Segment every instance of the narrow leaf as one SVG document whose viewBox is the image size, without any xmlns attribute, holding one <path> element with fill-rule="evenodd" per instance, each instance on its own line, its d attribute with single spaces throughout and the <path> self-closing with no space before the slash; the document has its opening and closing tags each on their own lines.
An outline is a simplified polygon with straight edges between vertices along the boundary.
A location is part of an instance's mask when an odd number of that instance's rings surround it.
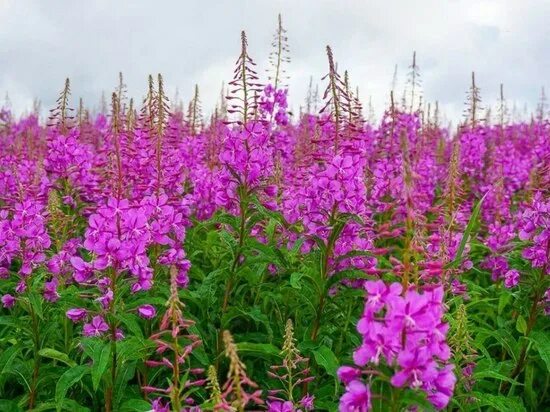
<svg viewBox="0 0 550 412">
<path fill-rule="evenodd" d="M 93 390 L 97 391 L 101 378 L 105 372 L 107 368 L 110 359 L 111 351 L 111 343 L 109 342 L 102 347 L 99 347 L 99 350 L 96 350 L 93 357 L 92 372 L 91 370 Z"/>
<path fill-rule="evenodd" d="M 63 402 L 65 398 L 66 394 L 70 387 L 81 380 L 90 370 L 89 366 L 84 365 L 80 365 L 75 367 L 68 370 L 62 375 L 57 383 L 55 393 L 55 398 L 57 410 L 58 412 L 62 410 Z"/>
<path fill-rule="evenodd" d="M 456 252 L 455 258 L 446 266 L 449 268 L 454 268 L 459 266 L 462 260 L 462 256 L 463 252 L 472 232 L 474 227 L 476 223 L 480 212 L 481 206 L 484 200 L 487 195 L 487 192 L 477 203 L 474 208 L 464 232 L 458 248 Z"/>
<path fill-rule="evenodd" d="M 331 349 L 324 345 L 314 351 L 314 356 L 316 361 L 318 365 L 322 366 L 330 375 L 336 378 L 336 373 L 339 365 L 339 361 Z"/>
<path fill-rule="evenodd" d="M 536 349 L 537 349 L 541 358 L 545 362 L 547 369 L 547 371 L 550 372 L 550 338 L 548 334 L 541 331 L 535 331 L 530 334 L 530 339 L 535 342 Z"/>
<path fill-rule="evenodd" d="M 38 354 L 43 357 L 53 359 L 61 362 L 67 365 L 72 367 L 76 366 L 76 362 L 75 362 L 69 358 L 67 354 L 61 352 L 51 348 L 44 348 L 39 351 Z"/>
</svg>

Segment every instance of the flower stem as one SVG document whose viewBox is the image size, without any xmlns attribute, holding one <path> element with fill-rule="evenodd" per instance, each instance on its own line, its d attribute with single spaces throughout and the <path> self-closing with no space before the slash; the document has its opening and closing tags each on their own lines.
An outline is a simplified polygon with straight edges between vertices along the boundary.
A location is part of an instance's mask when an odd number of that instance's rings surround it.
<svg viewBox="0 0 550 412">
<path fill-rule="evenodd" d="M 332 232 L 328 239 L 327 246 L 324 252 L 321 268 L 321 279 L 323 282 L 325 284 L 328 277 L 329 269 L 329 261 L 332 255 L 334 245 L 336 241 L 336 237 Z M 313 326 L 311 337 L 312 341 L 316 341 L 320 327 L 320 324 L 326 301 L 326 296 L 328 291 L 325 285 L 322 290 Z M 333 208 L 330 219 L 330 223 L 334 224 L 335 220 L 336 210 L 336 204 Z"/>
<path fill-rule="evenodd" d="M 110 285 L 113 292 L 113 299 L 109 305 L 110 319 L 109 317 L 111 341 L 111 385 L 106 389 L 105 396 L 105 406 L 106 412 L 111 412 L 113 409 L 114 389 L 116 381 L 117 357 L 117 349 L 116 345 L 117 335 L 117 324 L 115 319 L 116 289 L 116 276 L 117 272 L 116 269 L 111 269 L 111 279 Z"/>
<path fill-rule="evenodd" d="M 30 411 L 34 408 L 36 401 L 37 390 L 39 373 L 40 361 L 40 357 L 38 353 L 40 349 L 39 334 L 39 327 L 38 320 L 34 311 L 32 304 L 29 303 L 30 313 L 32 321 L 32 330 L 33 350 L 34 362 L 31 385 L 30 390 L 28 407 Z"/>
</svg>

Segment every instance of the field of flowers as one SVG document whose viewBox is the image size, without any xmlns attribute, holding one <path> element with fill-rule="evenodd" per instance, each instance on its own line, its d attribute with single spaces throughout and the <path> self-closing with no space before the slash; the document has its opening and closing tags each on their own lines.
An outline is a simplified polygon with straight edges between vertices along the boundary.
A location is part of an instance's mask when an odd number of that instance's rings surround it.
<svg viewBox="0 0 550 412">
<path fill-rule="evenodd" d="M 150 77 L 143 103 L 127 98 L 122 76 L 107 111 L 94 114 L 71 100 L 68 79 L 47 125 L 35 113 L 20 118 L 3 108 L 0 118 L 0 411 L 19 411 L 297 411 L 541 411 L 550 409 L 550 198 L 550 125 L 543 113 L 527 122 L 509 123 L 503 99 L 495 123 L 481 120 L 479 90 L 473 81 L 468 97 L 466 121 L 452 131 L 440 124 L 438 111 L 415 103 L 416 63 L 405 102 L 391 102 L 380 121 L 366 121 L 348 74 L 339 72 L 331 50 L 327 46 L 328 68 L 319 97 L 312 91 L 300 113 L 288 112 L 284 67 L 289 61 L 284 30 L 278 26 L 270 76 L 263 79 L 248 53 L 245 33 L 229 89 L 207 122 L 203 118 L 198 90 L 186 108 L 168 100 L 161 75 Z"/>
</svg>

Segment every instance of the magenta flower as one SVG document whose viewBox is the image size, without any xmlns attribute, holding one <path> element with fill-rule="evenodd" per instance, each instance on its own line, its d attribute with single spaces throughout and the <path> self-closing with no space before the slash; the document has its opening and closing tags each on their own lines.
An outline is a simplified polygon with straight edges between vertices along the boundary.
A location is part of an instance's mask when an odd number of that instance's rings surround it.
<svg viewBox="0 0 550 412">
<path fill-rule="evenodd" d="M 347 366 L 343 366 L 338 369 L 337 374 L 338 377 L 340 381 L 346 385 L 350 383 L 351 381 L 359 379 L 361 375 L 361 371 L 358 369 L 353 367 Z"/>
<path fill-rule="evenodd" d="M 52 280 L 45 282 L 44 287 L 44 299 L 50 302 L 54 302 L 58 300 L 60 296 L 57 291 L 58 283 L 58 279 L 54 277 Z"/>
<path fill-rule="evenodd" d="M 27 283 L 26 285 L 25 281 L 21 280 L 16 286 L 15 291 L 16 293 L 20 294 L 25 292 L 27 288 Z"/>
<path fill-rule="evenodd" d="M 73 309 L 69 309 L 66 313 L 67 318 L 76 323 L 85 319 L 87 315 L 87 311 L 85 309 L 81 308 L 71 308 Z"/>
<path fill-rule="evenodd" d="M 391 330 L 397 333 L 404 329 L 408 331 L 415 329 L 426 331 L 430 329 L 433 325 L 434 317 L 432 312 L 428 304 L 426 297 L 412 291 L 407 294 L 407 299 L 399 298 L 393 299 L 390 304 L 390 309 L 387 316 Z"/>
<path fill-rule="evenodd" d="M 431 382 L 438 376 L 437 365 L 433 360 L 430 360 L 426 351 L 419 349 L 417 349 L 411 352 L 409 351 L 402 352 L 398 358 L 398 363 L 401 368 L 391 379 L 392 386 L 401 387 L 406 384 L 411 386 L 413 388 L 420 388 L 427 382 Z"/>
<path fill-rule="evenodd" d="M 168 402 L 164 403 L 161 398 L 156 398 L 156 399 L 152 401 L 151 406 L 153 412 L 170 412 L 170 405 Z"/>
<path fill-rule="evenodd" d="M 98 337 L 100 336 L 109 330 L 109 326 L 108 325 L 103 318 L 103 317 L 98 315 L 98 316 L 93 317 L 91 323 L 84 324 L 83 331 L 84 336 L 91 337 L 91 336 Z"/>
<path fill-rule="evenodd" d="M 273 401 L 267 403 L 268 408 L 268 412 L 294 412 L 294 407 L 292 402 L 290 401 L 281 402 L 279 401 Z"/>
<path fill-rule="evenodd" d="M 155 317 L 156 315 L 156 309 L 151 305 L 147 304 L 139 307 L 138 307 L 137 311 L 140 317 L 141 317 L 145 319 L 151 319 Z"/>
<path fill-rule="evenodd" d="M 74 280 L 78 283 L 83 283 L 88 281 L 93 275 L 93 269 L 91 264 L 85 261 L 81 258 L 77 256 L 70 258 L 70 262 L 75 269 L 73 275 Z"/>
<path fill-rule="evenodd" d="M 108 309 L 110 305 L 114 298 L 114 296 L 113 292 L 109 287 L 105 293 L 105 294 L 96 299 L 101 304 L 104 309 Z"/>
<path fill-rule="evenodd" d="M 456 381 L 456 377 L 452 370 L 454 365 L 447 365 L 443 370 L 439 371 L 437 378 L 433 380 L 433 383 L 427 384 L 424 388 L 428 394 L 428 399 L 436 409 L 440 410 L 445 408 L 448 404 L 453 394 Z"/>
<path fill-rule="evenodd" d="M 355 380 L 349 383 L 346 387 L 346 391 L 340 399 L 339 410 L 341 412 L 366 412 L 371 410 L 371 395 L 369 385 L 364 385 L 361 381 Z"/>
<path fill-rule="evenodd" d="M 510 288 L 515 287 L 519 283 L 519 279 L 520 275 L 518 271 L 514 269 L 511 269 L 506 272 L 504 276 L 504 284 L 506 288 Z"/>
<path fill-rule="evenodd" d="M 307 411 L 312 411 L 314 408 L 314 404 L 315 396 L 313 395 L 307 394 L 303 396 L 303 397 L 299 402 L 302 407 Z"/>
<path fill-rule="evenodd" d="M 393 283 L 388 288 L 382 280 L 376 281 L 369 281 L 365 282 L 364 288 L 366 289 L 367 295 L 365 309 L 366 310 L 377 312 L 383 307 L 386 302 L 388 298 L 398 297 L 401 293 L 402 289 L 401 285 L 397 283 Z"/>
<path fill-rule="evenodd" d="M 16 300 L 13 296 L 9 294 L 6 294 L 2 296 L 1 301 L 4 308 L 12 308 L 15 304 Z"/>
</svg>

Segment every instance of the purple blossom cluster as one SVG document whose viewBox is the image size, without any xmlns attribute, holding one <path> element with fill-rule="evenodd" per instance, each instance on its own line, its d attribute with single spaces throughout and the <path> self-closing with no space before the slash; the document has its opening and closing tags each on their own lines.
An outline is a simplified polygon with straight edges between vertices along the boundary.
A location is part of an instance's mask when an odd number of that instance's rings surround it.
<svg viewBox="0 0 550 412">
<path fill-rule="evenodd" d="M 46 261 L 46 251 L 51 245 L 51 240 L 47 231 L 44 206 L 37 202 L 27 200 L 15 204 L 12 211 L 0 210 L 0 278 L 9 280 L 12 264 L 17 262 L 18 266 L 16 273 L 18 281 L 14 291 L 19 294 L 26 291 L 31 276 L 37 267 Z M 2 300 L 4 306 L 11 307 L 15 303 L 12 295 L 5 295 Z"/>
<path fill-rule="evenodd" d="M 354 362 L 359 368 L 376 367 L 383 363 L 392 368 L 394 372 L 390 380 L 391 384 L 396 387 L 407 387 L 425 392 L 429 401 L 438 409 L 443 409 L 448 403 L 453 393 L 456 378 L 453 372 L 453 366 L 449 361 L 451 353 L 446 341 L 448 326 L 443 320 L 444 309 L 443 302 L 443 289 L 439 287 L 419 293 L 413 290 L 403 292 L 402 285 L 394 283 L 387 286 L 383 281 L 369 281 L 364 284 L 367 292 L 364 313 L 357 326 L 357 330 L 362 336 L 362 344 L 354 353 Z M 346 386 L 346 393 L 340 400 L 340 411 L 370 410 L 371 397 L 368 385 L 362 384 L 361 375 L 370 376 L 369 372 L 350 367 L 342 367 L 339 371 L 339 377 Z"/>
<path fill-rule="evenodd" d="M 550 274 L 550 200 L 544 198 L 541 192 L 537 192 L 534 197 L 531 203 L 527 205 L 523 212 L 519 215 L 519 239 L 526 241 L 531 241 L 532 245 L 524 249 L 523 253 L 523 257 L 530 261 L 533 267 L 540 268 L 548 274 Z"/>
</svg>

